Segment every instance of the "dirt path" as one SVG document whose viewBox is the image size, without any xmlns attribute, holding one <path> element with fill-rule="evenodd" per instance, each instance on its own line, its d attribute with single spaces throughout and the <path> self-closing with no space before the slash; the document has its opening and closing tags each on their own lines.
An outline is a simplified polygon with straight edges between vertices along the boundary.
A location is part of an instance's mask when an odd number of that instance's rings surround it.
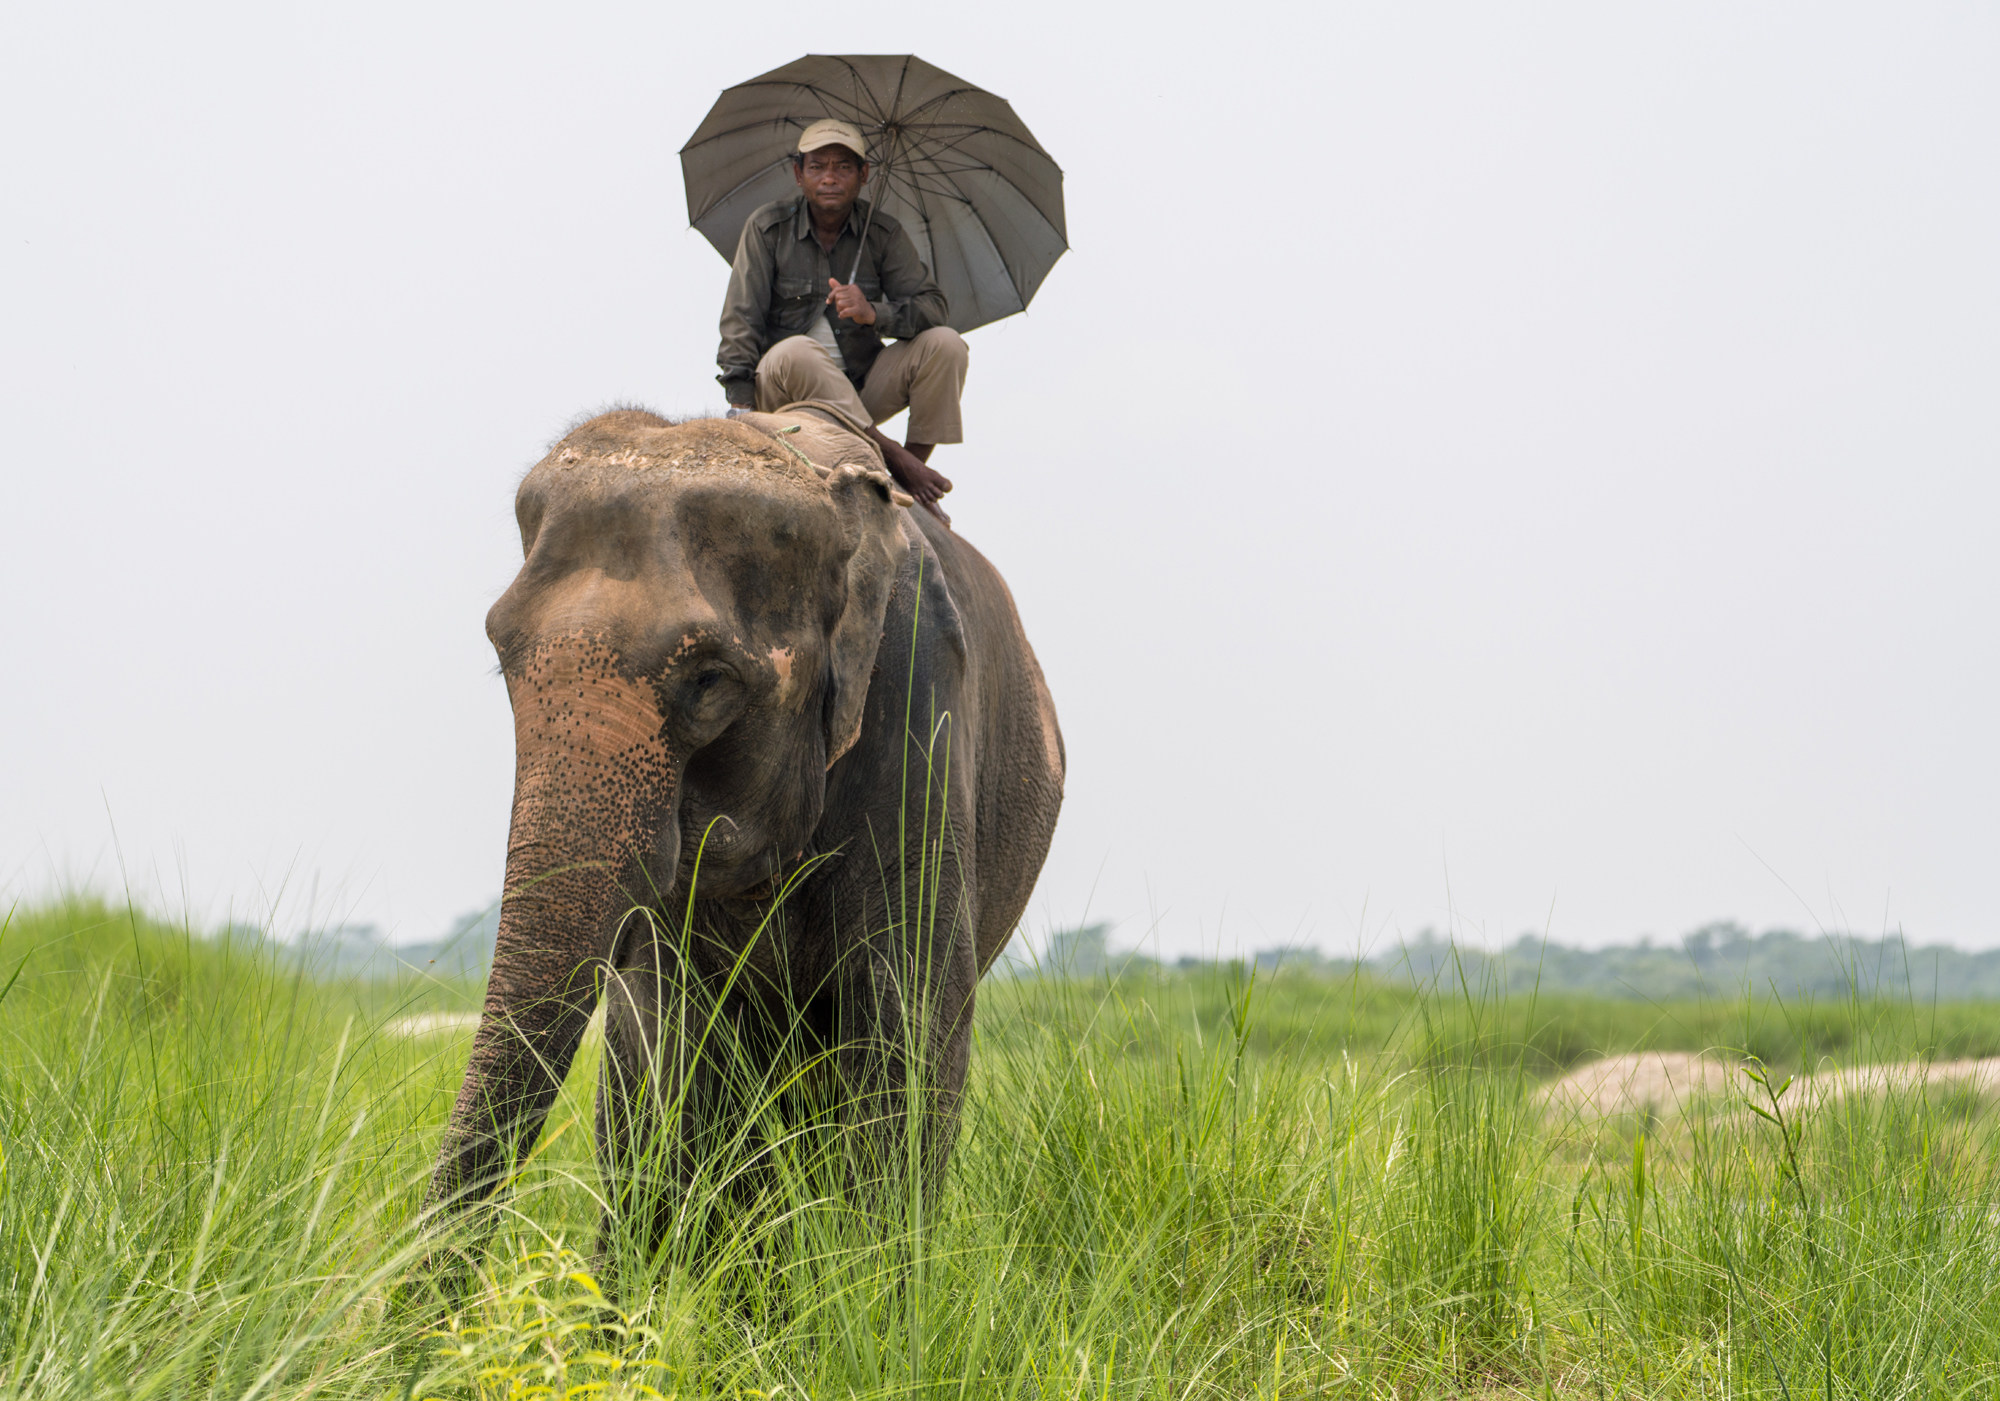
<svg viewBox="0 0 2000 1401">
<path fill-rule="evenodd" d="M 1699 1099 L 1741 1094 L 1752 1087 L 1741 1073 L 1742 1062 L 1714 1055 L 1683 1052 L 1641 1052 L 1607 1058 L 1582 1065 L 1539 1091 L 1538 1097 L 1552 1114 L 1597 1117 L 1646 1111 L 1662 1117 L 1677 1114 Z M 1835 1102 L 1851 1095 L 1913 1090 L 1925 1086 L 1966 1086 L 1978 1093 L 2000 1093 L 2000 1057 L 1946 1062 L 1913 1061 L 1846 1068 L 1798 1076 L 1783 1101 L 1810 1107 Z"/>
</svg>

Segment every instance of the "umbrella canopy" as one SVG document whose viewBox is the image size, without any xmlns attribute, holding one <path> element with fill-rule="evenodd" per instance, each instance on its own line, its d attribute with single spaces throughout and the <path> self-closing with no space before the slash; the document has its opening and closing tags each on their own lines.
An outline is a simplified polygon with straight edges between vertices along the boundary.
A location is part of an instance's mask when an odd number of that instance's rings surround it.
<svg viewBox="0 0 2000 1401">
<path fill-rule="evenodd" d="M 746 218 L 761 204 L 797 196 L 791 163 L 798 137 L 811 122 L 830 117 L 855 124 L 869 143 L 870 178 L 863 195 L 902 224 L 949 301 L 949 325 L 963 332 L 1023 310 L 1067 244 L 1060 170 L 1005 101 L 911 55 L 813 56 L 803 58 L 724 91 L 681 153 L 691 222 L 726 259 L 733 259 Z"/>
</svg>

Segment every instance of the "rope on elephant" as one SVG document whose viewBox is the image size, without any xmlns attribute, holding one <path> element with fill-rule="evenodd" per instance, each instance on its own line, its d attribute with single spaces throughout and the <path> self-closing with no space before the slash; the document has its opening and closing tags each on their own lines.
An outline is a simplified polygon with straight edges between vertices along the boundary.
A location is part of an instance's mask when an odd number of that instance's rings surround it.
<svg viewBox="0 0 2000 1401">
<path fill-rule="evenodd" d="M 804 425 L 794 424 L 776 432 L 772 436 L 777 442 L 823 479 L 831 475 L 831 469 L 816 464 L 797 447 L 787 440 L 788 436 L 799 432 Z"/>
</svg>

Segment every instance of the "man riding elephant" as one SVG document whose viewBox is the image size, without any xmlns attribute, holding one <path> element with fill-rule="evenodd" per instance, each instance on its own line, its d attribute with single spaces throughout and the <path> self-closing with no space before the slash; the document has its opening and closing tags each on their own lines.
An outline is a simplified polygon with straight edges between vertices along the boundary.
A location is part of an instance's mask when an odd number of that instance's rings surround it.
<svg viewBox="0 0 2000 1401">
<path fill-rule="evenodd" d="M 896 480 L 934 515 L 947 519 L 936 503 L 953 485 L 927 463 L 936 444 L 962 442 L 960 402 L 969 357 L 964 339 L 946 323 L 947 301 L 900 223 L 858 196 L 869 177 L 866 141 L 856 126 L 829 118 L 806 127 L 792 160 L 799 196 L 761 206 L 746 222 L 736 251 L 721 320 L 720 375 L 732 411 L 774 411 L 787 404 L 812 400 L 831 404 L 866 428 Z M 908 408 L 907 442 L 899 445 L 873 427 Z"/>
</svg>

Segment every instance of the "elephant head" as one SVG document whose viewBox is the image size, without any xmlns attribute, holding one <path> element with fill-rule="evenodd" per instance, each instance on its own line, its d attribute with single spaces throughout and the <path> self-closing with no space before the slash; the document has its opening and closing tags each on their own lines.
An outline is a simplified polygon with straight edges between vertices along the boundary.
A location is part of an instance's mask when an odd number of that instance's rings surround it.
<svg viewBox="0 0 2000 1401">
<path fill-rule="evenodd" d="M 596 969 L 609 954 L 623 913 L 695 878 L 704 898 L 755 893 L 806 846 L 821 816 L 827 769 L 855 741 L 891 589 L 908 546 L 889 476 L 870 462 L 816 470 L 803 454 L 743 424 L 708 419 L 676 425 L 637 410 L 595 417 L 563 438 L 521 483 L 516 502 L 525 563 L 486 619 L 515 714 L 516 778 L 497 946 L 482 1019 L 430 1194 L 434 1203 L 487 1188 L 509 1144 L 531 1141 L 569 1063 L 594 999 Z"/>
</svg>

